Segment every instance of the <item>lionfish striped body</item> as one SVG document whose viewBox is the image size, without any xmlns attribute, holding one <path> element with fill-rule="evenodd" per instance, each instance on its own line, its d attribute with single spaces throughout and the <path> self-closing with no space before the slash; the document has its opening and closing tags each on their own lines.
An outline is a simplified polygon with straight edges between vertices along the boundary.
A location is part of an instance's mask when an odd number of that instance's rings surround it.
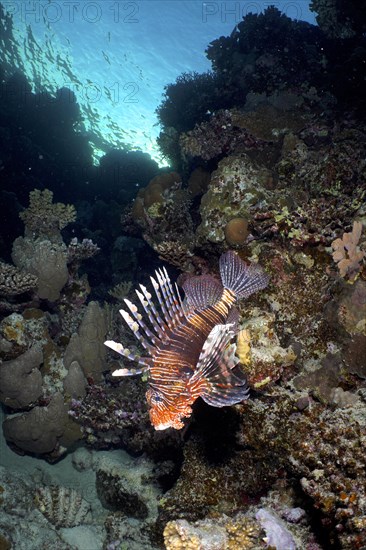
<svg viewBox="0 0 366 550">
<path fill-rule="evenodd" d="M 138 363 L 139 369 L 120 369 L 114 372 L 113 376 L 125 376 L 144 372 L 148 373 L 149 388 L 146 395 L 150 410 L 150 419 L 156 430 L 172 427 L 178 430 L 184 426 L 182 419 L 191 415 L 193 402 L 200 396 L 209 404 L 218 407 L 237 403 L 248 397 L 248 388 L 241 372 L 235 369 L 239 360 L 235 357 L 236 345 L 230 342 L 238 331 L 238 312 L 234 305 L 237 299 L 246 297 L 267 285 L 269 279 L 258 265 L 247 266 L 234 252 L 230 251 L 220 257 L 220 272 L 222 283 L 208 275 L 193 277 L 183 285 L 187 303 L 182 303 L 177 287 L 173 288 L 165 269 L 156 271 L 156 279 L 151 278 L 160 308 L 160 313 L 155 306 L 151 295 L 143 285 L 136 292 L 149 320 L 149 327 L 144 321 L 136 306 L 126 299 L 125 302 L 130 312 L 119 310 L 122 316 L 146 352 L 144 356 L 137 355 L 114 341 L 106 341 L 106 345 L 123 356 Z"/>
</svg>

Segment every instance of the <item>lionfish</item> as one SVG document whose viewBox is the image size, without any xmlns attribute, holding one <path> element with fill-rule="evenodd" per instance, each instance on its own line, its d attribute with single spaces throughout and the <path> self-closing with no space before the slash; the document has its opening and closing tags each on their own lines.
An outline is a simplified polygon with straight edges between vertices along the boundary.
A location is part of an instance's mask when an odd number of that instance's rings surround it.
<svg viewBox="0 0 366 550">
<path fill-rule="evenodd" d="M 246 265 L 234 251 L 228 251 L 221 256 L 219 262 L 221 283 L 211 275 L 193 276 L 183 284 L 185 299 L 183 303 L 177 285 L 173 286 L 165 269 L 155 270 L 156 278 L 150 277 L 159 306 L 155 306 L 151 294 L 142 284 L 136 293 L 147 315 L 150 324 L 145 323 L 136 306 L 127 299 L 124 300 L 129 311 L 120 310 L 121 315 L 145 351 L 142 356 L 113 341 L 105 341 L 106 345 L 119 354 L 137 363 L 139 367 L 129 369 L 123 368 L 113 372 L 113 376 L 123 376 L 146 373 L 148 377 L 148 390 L 146 394 L 151 422 L 157 431 L 171 427 L 179 430 L 184 426 L 182 419 L 191 416 L 192 405 L 199 396 L 211 406 L 221 407 L 238 403 L 248 398 L 249 390 L 244 375 L 238 366 L 239 360 L 235 355 L 236 345 L 230 342 L 238 332 L 239 314 L 235 304 L 238 299 L 245 298 L 268 285 L 268 277 L 258 264 Z"/>
</svg>

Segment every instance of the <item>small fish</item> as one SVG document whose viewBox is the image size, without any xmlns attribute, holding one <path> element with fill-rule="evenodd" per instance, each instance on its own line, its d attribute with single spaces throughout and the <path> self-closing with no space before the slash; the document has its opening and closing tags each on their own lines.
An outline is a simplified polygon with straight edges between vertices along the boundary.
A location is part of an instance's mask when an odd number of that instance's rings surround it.
<svg viewBox="0 0 366 550">
<path fill-rule="evenodd" d="M 141 356 L 113 341 L 105 341 L 106 345 L 121 355 L 137 363 L 137 369 L 123 368 L 113 372 L 113 377 L 147 373 L 149 386 L 146 396 L 149 407 L 150 420 L 157 431 L 169 428 L 181 429 L 184 425 L 182 419 L 190 417 L 193 403 L 199 397 L 212 406 L 221 407 L 238 403 L 248 398 L 249 390 L 242 372 L 235 368 L 240 360 L 235 356 L 236 345 L 231 342 L 238 331 L 239 314 L 235 304 L 238 299 L 245 298 L 268 285 L 268 277 L 258 264 L 246 265 L 234 251 L 228 251 L 221 256 L 219 263 L 222 284 L 209 274 L 188 279 L 183 286 L 186 298 L 183 304 L 177 286 L 173 287 L 165 268 L 156 271 L 156 278 L 150 277 L 159 305 L 159 310 L 155 305 L 149 292 L 142 284 L 136 292 L 149 320 L 148 326 L 135 305 L 127 299 L 124 300 L 129 311 L 120 310 L 121 315 L 145 351 Z"/>
</svg>

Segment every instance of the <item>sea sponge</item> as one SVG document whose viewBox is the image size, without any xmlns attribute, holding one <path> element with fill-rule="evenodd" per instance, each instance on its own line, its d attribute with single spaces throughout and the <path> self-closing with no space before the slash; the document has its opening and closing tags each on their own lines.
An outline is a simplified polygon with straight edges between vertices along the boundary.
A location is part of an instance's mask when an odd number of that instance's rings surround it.
<svg viewBox="0 0 366 550">
<path fill-rule="evenodd" d="M 248 221 L 244 218 L 238 217 L 229 221 L 226 225 L 224 229 L 225 238 L 227 243 L 231 246 L 241 246 L 245 244 L 247 238 L 249 233 L 248 228 Z"/>
</svg>

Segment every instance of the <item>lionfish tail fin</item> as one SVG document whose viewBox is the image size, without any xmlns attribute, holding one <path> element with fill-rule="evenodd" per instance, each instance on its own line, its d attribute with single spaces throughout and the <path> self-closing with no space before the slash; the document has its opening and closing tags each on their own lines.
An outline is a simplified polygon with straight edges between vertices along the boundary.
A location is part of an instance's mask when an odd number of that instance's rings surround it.
<svg viewBox="0 0 366 550">
<path fill-rule="evenodd" d="M 221 279 L 224 287 L 234 293 L 237 299 L 246 298 L 252 294 L 266 287 L 269 280 L 268 276 L 262 268 L 257 264 L 253 264 L 247 265 L 234 251 L 228 251 L 221 256 L 219 262 Z"/>
<path fill-rule="evenodd" d="M 199 394 L 205 402 L 212 406 L 219 407 L 228 406 L 242 401 L 248 398 L 249 392 L 245 377 L 242 375 L 237 376 L 233 371 L 238 364 L 238 360 L 235 354 L 236 348 L 236 344 L 230 344 L 230 341 L 234 335 L 233 325 L 225 324 L 221 324 L 214 327 L 210 333 L 202 349 L 197 366 L 197 370 L 191 379 L 193 393 L 197 387 Z"/>
</svg>

